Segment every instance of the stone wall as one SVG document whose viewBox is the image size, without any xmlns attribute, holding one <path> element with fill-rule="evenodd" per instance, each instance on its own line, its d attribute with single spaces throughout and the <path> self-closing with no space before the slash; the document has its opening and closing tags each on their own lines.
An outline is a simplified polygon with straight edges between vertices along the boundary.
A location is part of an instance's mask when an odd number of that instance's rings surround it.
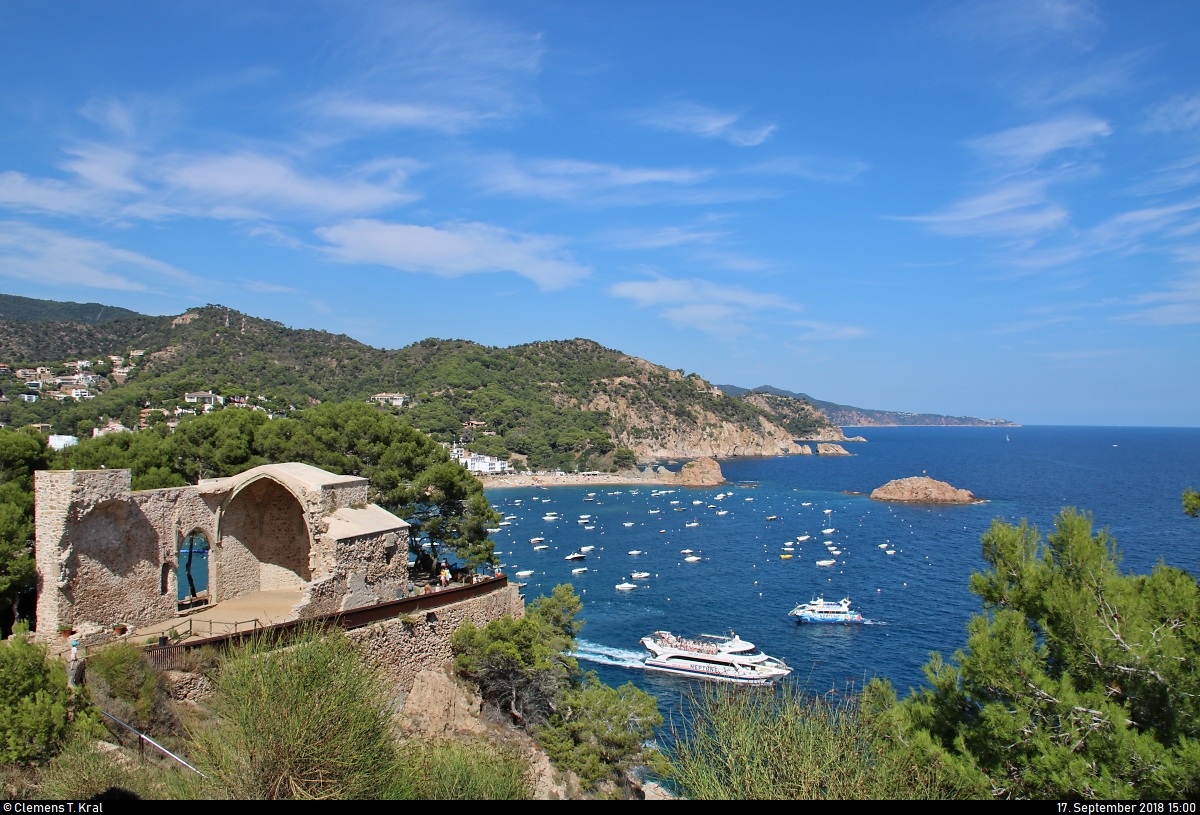
<svg viewBox="0 0 1200 815">
<path fill-rule="evenodd" d="M 524 613 L 524 602 L 516 586 L 509 585 L 502 590 L 415 615 L 418 621 L 410 625 L 398 619 L 387 620 L 370 626 L 349 631 L 348 636 L 362 646 L 368 659 L 382 670 L 393 684 L 395 692 L 406 693 L 411 690 L 417 674 L 422 671 L 438 669 L 454 659 L 449 639 L 465 620 L 469 619 L 480 628 L 490 620 L 509 615 L 520 618 Z"/>
</svg>

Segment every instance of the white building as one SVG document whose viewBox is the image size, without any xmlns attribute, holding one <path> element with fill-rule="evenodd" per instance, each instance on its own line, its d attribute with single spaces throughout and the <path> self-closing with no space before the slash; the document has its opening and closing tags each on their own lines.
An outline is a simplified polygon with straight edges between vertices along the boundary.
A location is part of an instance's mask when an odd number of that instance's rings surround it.
<svg viewBox="0 0 1200 815">
<path fill-rule="evenodd" d="M 389 405 L 395 407 L 403 407 L 407 402 L 411 401 L 411 397 L 402 393 L 378 393 L 368 398 L 368 401 L 372 401 L 384 405 Z"/>
<path fill-rule="evenodd" d="M 199 392 L 185 393 L 184 397 L 186 403 L 198 403 L 210 407 L 216 404 L 224 405 L 225 398 L 210 392 Z"/>
<path fill-rule="evenodd" d="M 507 461 L 494 457 L 475 454 L 461 447 L 450 447 L 450 453 L 452 458 L 466 468 L 469 472 L 481 474 L 497 474 L 510 472 L 511 468 Z"/>
<path fill-rule="evenodd" d="M 75 445 L 79 439 L 75 436 L 69 435 L 48 435 L 48 446 L 53 450 L 57 451 L 69 446 Z"/>
<path fill-rule="evenodd" d="M 114 433 L 128 433 L 133 431 L 116 420 L 111 420 L 103 427 L 94 427 L 92 433 L 93 437 L 97 437 Z"/>
</svg>

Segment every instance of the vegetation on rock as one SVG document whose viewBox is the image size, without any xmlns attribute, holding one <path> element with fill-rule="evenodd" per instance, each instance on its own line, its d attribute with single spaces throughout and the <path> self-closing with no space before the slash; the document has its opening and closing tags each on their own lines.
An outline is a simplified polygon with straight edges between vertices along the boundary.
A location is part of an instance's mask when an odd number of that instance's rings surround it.
<svg viewBox="0 0 1200 815">
<path fill-rule="evenodd" d="M 1200 516 L 1200 492 L 1190 488 L 1184 491 L 1182 498 L 1184 511 L 1187 515 L 1194 517 Z"/>
<path fill-rule="evenodd" d="M 567 583 L 530 603 L 523 618 L 503 617 L 478 628 L 467 620 L 452 637 L 456 671 L 479 686 L 482 697 L 531 732 L 557 766 L 575 772 L 589 789 L 603 782 L 621 783 L 632 765 L 658 762 L 657 753 L 644 747 L 662 721 L 655 698 L 628 683 L 616 689 L 601 684 L 593 674 L 580 671 L 576 660 L 571 656 L 583 621 L 576 619 L 583 603 Z"/>
</svg>

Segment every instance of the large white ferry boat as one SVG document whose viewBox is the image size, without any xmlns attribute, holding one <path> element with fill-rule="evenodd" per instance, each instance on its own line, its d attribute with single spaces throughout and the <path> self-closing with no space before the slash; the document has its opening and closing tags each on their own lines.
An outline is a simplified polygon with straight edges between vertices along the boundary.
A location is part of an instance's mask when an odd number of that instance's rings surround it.
<svg viewBox="0 0 1200 815">
<path fill-rule="evenodd" d="M 862 613 L 850 609 L 850 601 L 847 597 L 838 602 L 826 601 L 821 597 L 806 603 L 798 604 L 788 615 L 797 617 L 799 622 L 820 623 L 863 623 Z"/>
<path fill-rule="evenodd" d="M 642 638 L 641 643 L 652 653 L 643 662 L 647 669 L 704 679 L 709 679 L 754 685 L 768 684 L 790 674 L 792 669 L 781 660 L 768 656 L 757 649 L 754 644 L 743 640 L 735 634 L 731 636 L 703 635 L 695 639 L 677 637 L 666 631 L 657 631 L 652 635 Z"/>
</svg>

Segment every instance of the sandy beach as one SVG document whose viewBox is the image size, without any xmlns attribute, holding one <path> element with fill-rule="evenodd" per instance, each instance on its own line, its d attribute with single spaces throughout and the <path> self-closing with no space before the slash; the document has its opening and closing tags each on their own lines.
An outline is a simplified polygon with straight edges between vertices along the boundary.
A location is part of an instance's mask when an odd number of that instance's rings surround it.
<svg viewBox="0 0 1200 815">
<path fill-rule="evenodd" d="M 582 486 L 597 485 L 602 486 L 625 485 L 660 485 L 668 483 L 660 479 L 644 477 L 637 473 L 617 473 L 585 474 L 577 473 L 549 474 L 530 474 L 484 475 L 478 476 L 485 489 L 545 486 Z"/>
</svg>

